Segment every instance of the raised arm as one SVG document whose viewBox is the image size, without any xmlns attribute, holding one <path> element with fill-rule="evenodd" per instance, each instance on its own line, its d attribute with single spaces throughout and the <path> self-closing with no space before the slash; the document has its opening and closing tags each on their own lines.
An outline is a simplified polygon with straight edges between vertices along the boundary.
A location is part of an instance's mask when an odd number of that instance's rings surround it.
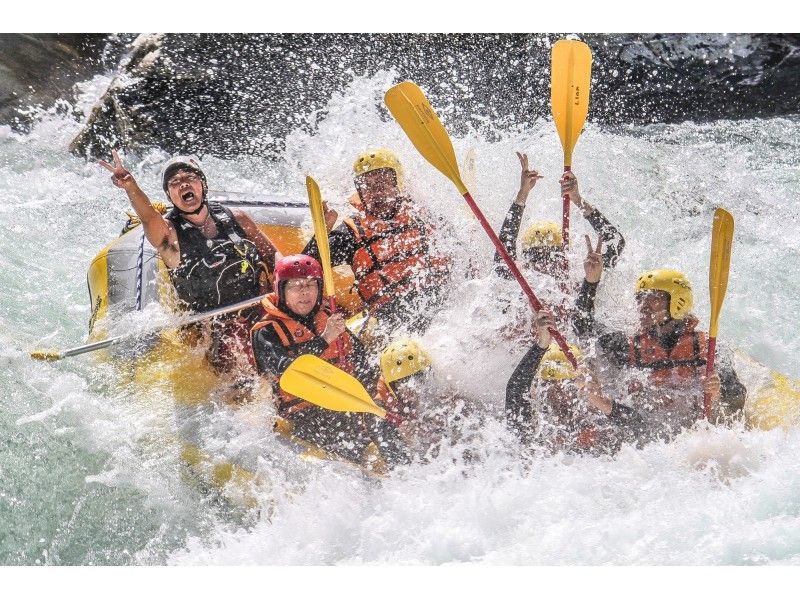
<svg viewBox="0 0 800 598">
<path fill-rule="evenodd" d="M 567 195 L 575 206 L 581 210 L 584 216 L 590 224 L 595 232 L 599 235 L 603 245 L 603 263 L 606 268 L 614 267 L 625 246 L 625 240 L 617 228 L 609 222 L 607 218 L 598 210 L 587 202 L 582 196 L 579 189 L 577 177 L 571 172 L 566 172 L 560 180 L 562 195 Z"/>
<path fill-rule="evenodd" d="M 505 411 L 506 424 L 524 444 L 528 444 L 535 432 L 535 420 L 530 392 L 531 386 L 542 358 L 548 349 L 551 340 L 548 327 L 554 324 L 552 314 L 543 310 L 537 314 L 533 327 L 536 342 L 528 351 L 517 366 L 508 381 L 506 390 Z"/>
<path fill-rule="evenodd" d="M 516 246 L 523 214 L 529 193 L 534 187 L 537 181 L 543 177 L 535 170 L 530 170 L 527 155 L 516 151 L 521 166 L 520 187 L 500 230 L 499 239 L 512 258 L 516 259 Z M 511 274 L 501 256 L 496 252 L 494 258 L 496 272 L 506 278 L 511 278 Z"/>
<path fill-rule="evenodd" d="M 100 165 L 112 173 L 111 180 L 114 185 L 125 190 L 131 204 L 142 223 L 146 238 L 161 255 L 169 267 L 172 267 L 170 258 L 177 257 L 177 237 L 174 231 L 158 210 L 153 207 L 148 197 L 138 185 L 133 176 L 125 167 L 116 150 L 112 150 L 113 165 L 104 160 L 99 161 Z"/>
</svg>

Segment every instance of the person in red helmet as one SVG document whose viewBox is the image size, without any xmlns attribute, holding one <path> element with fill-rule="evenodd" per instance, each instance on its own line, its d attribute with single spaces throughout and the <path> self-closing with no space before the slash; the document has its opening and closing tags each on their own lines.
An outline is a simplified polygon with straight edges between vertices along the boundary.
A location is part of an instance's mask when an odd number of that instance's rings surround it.
<svg viewBox="0 0 800 598">
<path fill-rule="evenodd" d="M 251 338 L 258 371 L 269 378 L 278 401 L 278 415 L 293 422 L 293 434 L 345 459 L 360 463 L 370 442 L 375 442 L 384 458 L 391 464 L 409 461 L 395 426 L 370 414 L 337 412 L 321 408 L 279 389 L 278 379 L 294 360 L 301 355 L 311 354 L 338 365 L 339 356 L 337 338 L 350 371 L 368 389 L 375 389 L 379 373 L 378 368 L 370 363 L 367 353 L 362 344 L 347 330 L 342 313 L 330 314 L 322 305 L 322 268 L 315 258 L 300 254 L 283 257 L 276 263 L 274 274 L 275 291 L 261 301 L 265 316 L 252 327 Z"/>
</svg>

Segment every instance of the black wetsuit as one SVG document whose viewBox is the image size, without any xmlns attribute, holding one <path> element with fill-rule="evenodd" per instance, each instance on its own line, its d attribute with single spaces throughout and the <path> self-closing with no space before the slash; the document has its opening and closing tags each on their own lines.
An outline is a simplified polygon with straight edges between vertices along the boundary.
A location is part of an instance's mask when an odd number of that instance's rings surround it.
<svg viewBox="0 0 800 598">
<path fill-rule="evenodd" d="M 554 451 L 562 450 L 595 454 L 616 452 L 620 445 L 620 436 L 601 420 L 580 404 L 580 399 L 574 394 L 572 401 L 556 405 L 541 401 L 536 412 L 536 402 L 530 393 L 541 361 L 547 350 L 535 344 L 530 347 L 517 366 L 508 381 L 506 390 L 505 409 L 506 424 L 526 448 L 536 443 Z"/>
<path fill-rule="evenodd" d="M 602 238 L 603 246 L 603 263 L 605 268 L 613 268 L 626 245 L 624 238 L 617 228 L 609 222 L 607 218 L 594 207 L 586 218 L 596 233 Z M 500 231 L 499 238 L 507 252 L 516 260 L 517 256 L 516 246 L 525 206 L 512 203 Z M 494 259 L 496 272 L 505 278 L 511 278 L 511 274 L 501 256 L 496 251 Z"/>
</svg>

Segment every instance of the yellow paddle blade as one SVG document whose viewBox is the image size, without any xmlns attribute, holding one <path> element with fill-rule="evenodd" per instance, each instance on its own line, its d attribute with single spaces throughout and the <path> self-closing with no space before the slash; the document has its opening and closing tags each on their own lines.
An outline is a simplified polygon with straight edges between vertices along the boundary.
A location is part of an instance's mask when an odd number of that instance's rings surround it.
<svg viewBox="0 0 800 598">
<path fill-rule="evenodd" d="M 42 361 L 56 361 L 61 359 L 61 354 L 55 351 L 39 350 L 41 351 L 35 351 L 31 353 L 31 358 Z"/>
<path fill-rule="evenodd" d="M 279 381 L 280 388 L 286 392 L 326 409 L 337 411 L 371 413 L 381 417 L 386 417 L 386 411 L 375 404 L 364 386 L 354 377 L 331 364 L 313 355 L 302 355 L 293 361 L 281 377 Z"/>
<path fill-rule="evenodd" d="M 387 107 L 421 155 L 454 183 L 462 195 L 468 192 L 461 178 L 453 147 L 450 137 L 424 94 L 416 84 L 409 80 L 389 88 L 384 97 Z"/>
<path fill-rule="evenodd" d="M 319 249 L 320 259 L 323 271 L 324 294 L 328 297 L 335 296 L 335 290 L 331 265 L 328 232 L 326 227 L 320 190 L 318 185 L 312 177 L 307 176 L 306 181 L 307 191 L 312 217 L 316 242 Z"/>
<path fill-rule="evenodd" d="M 559 40 L 553 45 L 551 60 L 551 106 L 553 118 L 560 137 L 564 153 L 564 165 L 569 168 L 572 164 L 572 152 L 583 127 L 588 112 L 592 55 L 588 44 L 575 40 Z"/>
<path fill-rule="evenodd" d="M 734 228 L 734 221 L 732 215 L 722 208 L 717 208 L 714 217 L 712 233 L 712 241 L 709 278 L 709 291 L 711 299 L 711 319 L 709 331 L 709 337 L 717 337 L 719 315 L 723 303 L 727 288 Z"/>
</svg>

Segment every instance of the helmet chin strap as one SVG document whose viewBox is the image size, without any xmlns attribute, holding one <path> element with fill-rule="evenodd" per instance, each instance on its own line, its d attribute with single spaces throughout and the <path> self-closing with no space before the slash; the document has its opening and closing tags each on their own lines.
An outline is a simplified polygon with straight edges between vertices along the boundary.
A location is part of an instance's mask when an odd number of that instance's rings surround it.
<svg viewBox="0 0 800 598">
<path fill-rule="evenodd" d="M 198 208 L 192 211 L 187 211 L 183 210 L 173 203 L 174 209 L 183 215 L 195 215 L 199 214 L 206 205 L 205 197 Z"/>
</svg>

